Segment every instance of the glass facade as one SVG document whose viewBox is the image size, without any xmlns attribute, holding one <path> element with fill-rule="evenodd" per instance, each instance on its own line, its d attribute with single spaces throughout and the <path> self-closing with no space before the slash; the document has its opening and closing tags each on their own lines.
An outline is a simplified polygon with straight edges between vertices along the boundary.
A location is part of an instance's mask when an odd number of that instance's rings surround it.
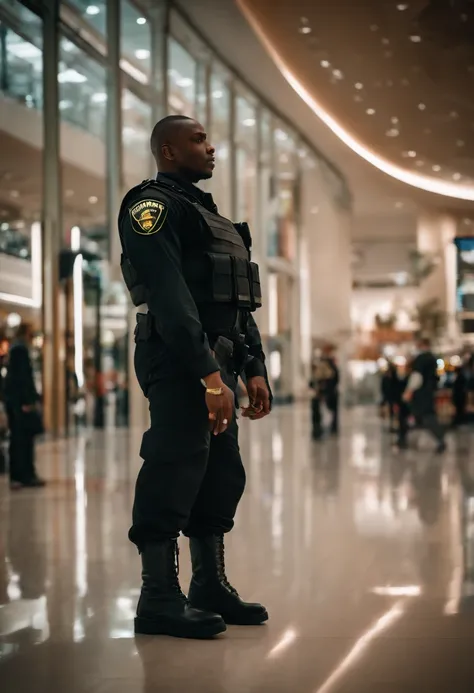
<svg viewBox="0 0 474 693">
<path fill-rule="evenodd" d="M 288 396 L 292 388 L 287 366 L 299 337 L 294 298 L 300 290 L 300 240 L 311 231 L 303 225 L 301 185 L 302 169 L 310 164 L 322 168 L 328 203 L 342 208 L 349 203 L 345 181 L 301 137 L 296 128 L 281 119 L 211 51 L 175 9 L 171 9 L 168 34 L 159 11 L 163 4 L 157 0 L 149 14 L 133 0 L 116 0 L 120 11 L 120 73 L 108 74 L 107 51 L 113 37 L 107 37 L 106 1 L 66 0 L 61 3 L 61 28 L 57 82 L 61 135 L 63 246 L 70 248 L 76 227 L 80 229 L 81 246 L 98 255 L 103 279 L 102 301 L 108 305 L 101 330 L 108 343 L 123 340 L 128 327 L 123 291 L 119 296 L 110 266 L 119 264 L 111 242 L 118 202 L 125 189 L 149 176 L 154 167 L 150 160 L 149 139 L 154 117 L 176 112 L 201 119 L 216 150 L 217 167 L 213 180 L 204 185 L 213 194 L 222 214 L 250 224 L 254 240 L 254 252 L 261 266 L 268 299 L 259 319 L 277 383 L 277 395 Z M 13 183 L 6 195 L 0 190 L 0 252 L 29 257 L 28 229 L 33 222 L 40 222 L 47 210 L 41 208 L 43 75 L 42 70 L 43 48 L 41 12 L 33 13 L 18 0 L 6 0 L 0 4 L 0 89 L 5 102 L 0 105 L 23 122 L 25 110 L 37 115 L 35 124 L 21 144 L 22 156 L 14 162 L 14 151 L 7 146 L 1 148 L 6 167 L 15 166 L 17 175 L 29 180 L 30 190 L 17 190 Z M 116 124 L 120 139 L 120 152 L 111 135 L 110 86 L 120 83 L 121 119 Z M 3 139 L 19 136 L 12 131 L 0 134 Z"/>
<path fill-rule="evenodd" d="M 107 92 L 106 83 L 106 69 L 69 40 L 61 37 L 60 44 L 60 57 L 58 74 L 59 90 L 59 106 L 61 118 L 96 137 L 105 141 Z"/>
</svg>

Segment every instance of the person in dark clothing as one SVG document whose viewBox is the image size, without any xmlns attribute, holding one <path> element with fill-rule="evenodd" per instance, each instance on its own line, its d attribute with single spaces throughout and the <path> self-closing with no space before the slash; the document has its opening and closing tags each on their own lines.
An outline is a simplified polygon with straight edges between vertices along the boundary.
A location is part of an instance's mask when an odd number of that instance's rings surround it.
<svg viewBox="0 0 474 693">
<path fill-rule="evenodd" d="M 397 431 L 398 435 L 397 440 L 397 444 L 400 449 L 407 449 L 407 437 L 409 429 L 409 425 L 410 409 L 408 404 L 404 400 L 403 396 L 408 384 L 409 372 L 398 372 L 395 366 L 395 372 L 391 382 L 391 397 L 393 401 L 394 417 L 396 416 L 398 425 Z"/>
<path fill-rule="evenodd" d="M 339 432 L 339 384 L 340 376 L 334 355 L 334 347 L 328 345 L 323 348 L 323 356 L 321 360 L 321 368 L 324 369 L 324 373 L 319 379 L 319 386 L 321 395 L 321 399 L 325 402 L 326 406 L 331 414 L 330 433 L 336 436 Z"/>
<path fill-rule="evenodd" d="M 320 440 L 323 434 L 321 408 L 321 396 L 319 386 L 319 371 L 318 364 L 314 363 L 312 369 L 312 377 L 309 383 L 309 387 L 314 392 L 311 401 L 311 412 L 312 434 L 313 440 Z"/>
<path fill-rule="evenodd" d="M 419 352 L 413 361 L 412 370 L 403 398 L 404 402 L 409 404 L 412 412 L 420 426 L 427 429 L 431 433 L 438 443 L 437 452 L 442 453 L 446 448 L 444 430 L 438 420 L 435 408 L 435 397 L 438 384 L 437 369 L 437 360 L 431 351 L 430 341 L 425 338 L 418 342 Z"/>
<path fill-rule="evenodd" d="M 465 370 L 461 365 L 460 367 L 456 368 L 455 374 L 455 378 L 452 389 L 452 402 L 455 410 L 455 414 L 453 419 L 452 426 L 455 427 L 462 425 L 465 421 L 468 396 L 468 378 L 466 377 Z"/>
<path fill-rule="evenodd" d="M 7 372 L 4 384 L 4 397 L 7 413 L 10 434 L 9 447 L 9 460 L 10 482 L 11 488 L 15 490 L 25 487 L 42 487 L 46 483 L 36 474 L 34 454 L 35 435 L 37 434 L 40 417 L 38 410 L 40 398 L 36 389 L 32 364 L 29 352 L 29 347 L 31 340 L 31 328 L 27 323 L 22 323 L 17 330 L 16 339 L 9 350 Z"/>
<path fill-rule="evenodd" d="M 387 370 L 383 373 L 381 381 L 381 408 L 388 407 L 389 415 L 389 428 L 391 432 L 395 432 L 396 406 L 396 400 L 399 388 L 397 383 L 398 377 L 396 366 L 390 362 L 388 364 Z"/>
<path fill-rule="evenodd" d="M 121 263 L 124 278 L 135 305 L 146 304 L 147 313 L 137 314 L 135 369 L 141 387 L 150 404 L 151 426 L 143 438 L 140 454 L 144 461 L 137 480 L 130 538 L 141 554 L 143 584 L 135 621 L 135 633 L 164 634 L 182 637 L 211 637 L 226 630 L 226 623 L 257 626 L 269 617 L 263 605 L 243 602 L 225 575 L 224 534 L 233 528 L 236 510 L 245 486 L 245 475 L 238 444 L 238 429 L 234 411 L 238 375 L 244 377 L 250 403 L 242 415 L 256 421 L 270 413 L 272 399 L 259 332 L 252 313 L 261 303 L 258 268 L 250 258 L 251 238 L 247 224 L 234 224 L 220 215 L 211 195 L 194 186 L 200 180 L 212 178 L 215 152 L 201 124 L 185 116 L 169 116 L 155 125 L 150 144 L 159 169 L 158 177 L 133 188 L 124 198 L 119 215 L 119 229 L 123 252 Z M 177 538 L 182 531 L 190 540 L 193 575 L 187 599 L 183 593 L 178 580 Z"/>
</svg>

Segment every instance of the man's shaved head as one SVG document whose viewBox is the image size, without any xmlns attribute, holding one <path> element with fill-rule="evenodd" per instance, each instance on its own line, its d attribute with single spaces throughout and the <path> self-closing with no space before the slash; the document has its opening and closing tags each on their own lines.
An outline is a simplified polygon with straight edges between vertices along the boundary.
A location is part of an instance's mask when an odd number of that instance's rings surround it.
<svg viewBox="0 0 474 693">
<path fill-rule="evenodd" d="M 192 119 L 183 115 L 170 115 L 157 122 L 153 129 L 150 140 L 151 151 L 156 161 L 158 161 L 160 156 L 163 145 L 169 144 L 173 143 L 177 130 L 187 121 L 192 121 Z"/>
<path fill-rule="evenodd" d="M 155 126 L 152 132 L 150 142 L 152 152 L 160 172 L 167 173 L 174 173 L 191 182 L 195 182 L 212 177 L 212 173 L 214 166 L 214 149 L 207 140 L 207 136 L 202 125 L 195 120 L 183 115 L 170 115 L 159 121 Z"/>
</svg>

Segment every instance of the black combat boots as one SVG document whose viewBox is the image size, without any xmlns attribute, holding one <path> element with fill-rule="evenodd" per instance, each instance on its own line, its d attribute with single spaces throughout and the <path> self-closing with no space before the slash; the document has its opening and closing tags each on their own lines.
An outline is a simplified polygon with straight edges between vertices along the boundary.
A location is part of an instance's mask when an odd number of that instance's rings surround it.
<svg viewBox="0 0 474 693">
<path fill-rule="evenodd" d="M 143 583 L 135 620 L 135 634 L 156 635 L 161 634 L 185 638 L 210 638 L 226 630 L 226 626 L 221 616 L 201 610 L 192 607 L 181 590 L 179 582 L 178 550 L 177 541 L 170 539 L 147 545 L 141 553 L 142 563 L 142 577 Z"/>
<path fill-rule="evenodd" d="M 247 603 L 242 601 L 238 593 L 228 581 L 225 571 L 224 540 L 222 535 L 216 536 L 199 537 L 190 538 L 190 544 L 193 574 L 188 597 L 190 603 L 194 608 L 207 610 L 220 614 L 227 624 L 240 625 L 259 625 L 268 619 L 268 613 L 262 605 L 257 603 Z"/>
</svg>

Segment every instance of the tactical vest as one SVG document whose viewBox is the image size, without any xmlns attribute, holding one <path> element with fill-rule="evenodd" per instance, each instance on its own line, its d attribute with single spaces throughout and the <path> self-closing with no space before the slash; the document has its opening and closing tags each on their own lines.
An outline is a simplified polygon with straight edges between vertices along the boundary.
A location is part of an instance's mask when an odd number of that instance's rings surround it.
<svg viewBox="0 0 474 693">
<path fill-rule="evenodd" d="M 150 192 L 154 188 L 166 193 L 168 197 L 178 199 L 191 207 L 190 212 L 196 216 L 196 224 L 204 222 L 205 234 L 195 234 L 183 244 L 183 274 L 197 307 L 213 304 L 224 304 L 247 311 L 254 311 L 261 306 L 261 289 L 258 265 L 251 261 L 251 236 L 247 223 L 233 224 L 230 220 L 208 210 L 194 197 L 173 183 L 152 180 L 134 188 L 125 196 L 119 215 L 119 227 L 127 208 L 137 194 L 148 188 Z M 133 302 L 137 306 L 147 302 L 145 287 L 140 284 L 139 278 L 127 257 L 125 247 L 121 236 L 123 253 L 121 260 L 122 273 Z"/>
</svg>

